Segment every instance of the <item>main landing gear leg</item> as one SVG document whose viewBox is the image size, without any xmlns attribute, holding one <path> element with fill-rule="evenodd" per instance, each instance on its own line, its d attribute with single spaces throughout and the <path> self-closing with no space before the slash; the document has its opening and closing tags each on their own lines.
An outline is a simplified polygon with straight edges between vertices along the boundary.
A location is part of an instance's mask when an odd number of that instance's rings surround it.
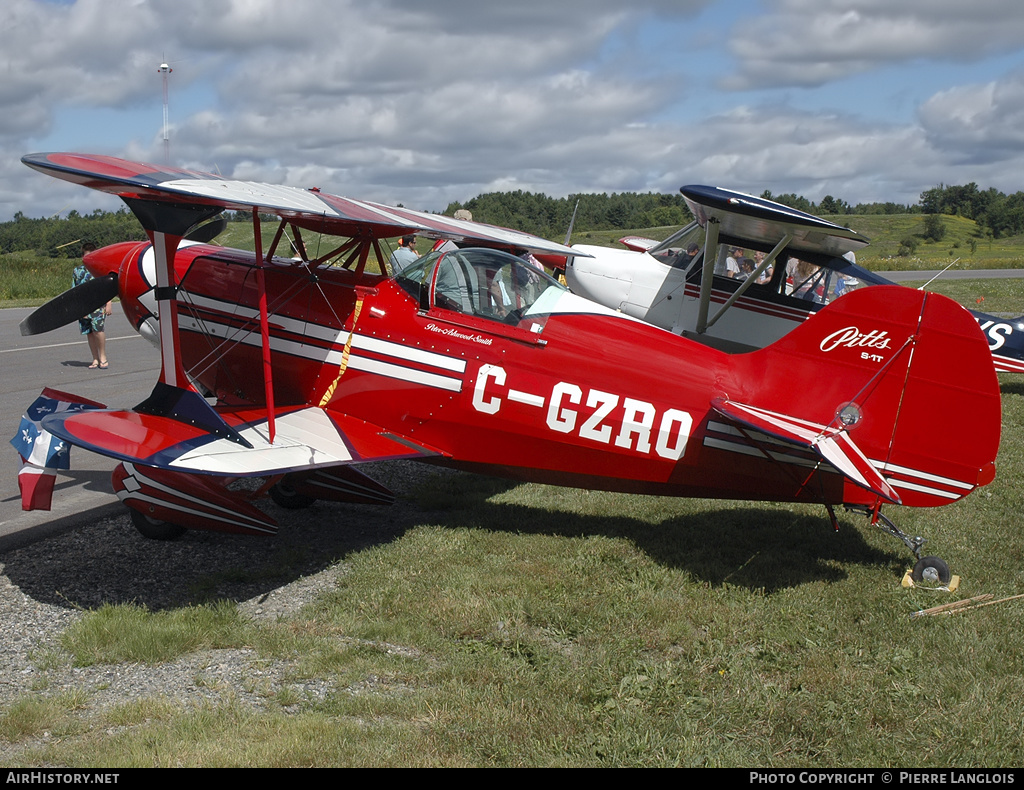
<svg viewBox="0 0 1024 790">
<path fill-rule="evenodd" d="M 911 573 L 911 577 L 915 583 L 937 584 L 944 585 L 948 584 L 952 577 L 947 563 L 939 557 L 931 556 L 922 556 L 921 550 L 926 540 L 919 536 L 911 537 L 898 528 L 890 519 L 881 512 L 880 507 L 872 508 L 853 506 L 845 506 L 848 511 L 863 513 L 871 519 L 872 524 L 877 526 L 885 532 L 902 541 L 918 560 Z M 838 524 L 830 507 L 829 511 L 834 527 Z"/>
</svg>

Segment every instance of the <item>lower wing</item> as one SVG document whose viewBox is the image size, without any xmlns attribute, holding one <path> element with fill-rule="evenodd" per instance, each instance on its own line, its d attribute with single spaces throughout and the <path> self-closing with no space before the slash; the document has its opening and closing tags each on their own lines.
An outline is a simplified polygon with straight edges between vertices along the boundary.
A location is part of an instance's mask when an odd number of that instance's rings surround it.
<svg viewBox="0 0 1024 790">
<path fill-rule="evenodd" d="M 314 407 L 308 407 L 277 413 L 276 418 L 276 437 L 270 444 L 265 410 L 218 408 L 217 412 L 249 447 L 234 439 L 216 435 L 171 417 L 128 411 L 99 410 L 51 415 L 42 422 L 47 430 L 70 443 L 88 450 L 124 461 L 172 470 L 236 477 L 273 475 L 340 465 L 403 458 L 419 458 L 440 454 L 437 450 L 403 436 L 391 433 L 369 422 Z"/>
</svg>

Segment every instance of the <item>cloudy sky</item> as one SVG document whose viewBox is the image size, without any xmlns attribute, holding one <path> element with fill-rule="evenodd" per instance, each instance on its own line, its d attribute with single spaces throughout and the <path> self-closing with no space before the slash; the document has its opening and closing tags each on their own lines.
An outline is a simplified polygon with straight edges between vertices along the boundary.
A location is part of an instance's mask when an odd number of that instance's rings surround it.
<svg viewBox="0 0 1024 790">
<path fill-rule="evenodd" d="M 30 217 L 119 206 L 118 202 L 33 172 L 19 162 L 24 153 L 60 150 L 104 153 L 152 162 L 164 162 L 161 62 L 169 63 L 170 162 L 175 165 L 433 210 L 487 191 L 522 189 L 560 197 L 577 192 L 676 191 L 682 184 L 710 184 L 752 192 L 795 192 L 817 201 L 827 194 L 849 201 L 917 202 L 923 189 L 973 181 L 1009 193 L 1024 189 L 1024 4 L 1017 0 L 623 0 L 161 0 L 1 0 L 0 16 L 0 221 L 19 211 Z"/>
</svg>

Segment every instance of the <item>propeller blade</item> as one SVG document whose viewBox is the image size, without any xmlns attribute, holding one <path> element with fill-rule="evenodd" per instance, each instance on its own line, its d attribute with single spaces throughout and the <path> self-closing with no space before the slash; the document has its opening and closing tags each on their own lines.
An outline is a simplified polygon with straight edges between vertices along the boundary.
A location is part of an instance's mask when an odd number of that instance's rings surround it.
<svg viewBox="0 0 1024 790">
<path fill-rule="evenodd" d="M 206 243 L 210 242 L 217 236 L 227 228 L 227 220 L 222 213 L 213 219 L 198 225 L 193 228 L 186 234 L 185 238 L 191 241 L 202 243 Z"/>
<path fill-rule="evenodd" d="M 22 336 L 36 335 L 54 330 L 85 316 L 104 305 L 118 295 L 118 274 L 111 273 L 102 277 L 92 279 L 65 292 L 45 303 L 24 319 L 19 325 Z"/>
</svg>

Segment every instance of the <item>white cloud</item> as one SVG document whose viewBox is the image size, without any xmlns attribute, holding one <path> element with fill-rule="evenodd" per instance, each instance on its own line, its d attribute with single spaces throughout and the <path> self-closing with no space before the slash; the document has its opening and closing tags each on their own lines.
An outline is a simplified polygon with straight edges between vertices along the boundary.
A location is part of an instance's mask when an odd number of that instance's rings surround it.
<svg viewBox="0 0 1024 790">
<path fill-rule="evenodd" d="M 730 90 L 785 86 L 817 86 L 854 74 L 871 71 L 892 63 L 903 63 L 922 59 L 974 61 L 991 54 L 1017 50 L 1024 46 L 1024 5 L 1003 0 L 980 0 L 968 3 L 942 0 L 776 0 L 767 13 L 741 20 L 730 38 L 729 47 L 739 63 L 738 72 L 723 78 L 722 85 Z"/>
<path fill-rule="evenodd" d="M 957 162 L 994 162 L 1024 151 L 1024 72 L 1017 72 L 1000 80 L 981 85 L 960 86 L 938 93 L 922 105 L 919 114 L 925 133 L 932 144 Z"/>
<path fill-rule="evenodd" d="M 643 0 L 627 8 L 618 0 L 529 0 L 511 5 L 458 0 L 93 0 L 63 4 L 33 0 L 5 0 L 0 7 L 0 152 L 0 212 L 51 213 L 77 197 L 81 209 L 96 197 L 37 175 L 16 162 L 40 140 L 143 160 L 162 159 L 159 62 L 171 62 L 171 158 L 180 165 L 431 209 L 493 189 L 515 188 L 563 195 L 580 191 L 674 191 L 684 183 L 718 183 L 750 191 L 799 192 L 816 199 L 828 193 L 849 200 L 915 201 L 923 188 L 960 179 L 1003 187 L 986 176 L 1007 178 L 1021 160 L 1021 77 L 1008 75 L 977 86 L 947 84 L 902 124 L 878 122 L 886 115 L 837 98 L 828 112 L 802 100 L 807 91 L 762 91 L 736 97 L 715 92 L 715 77 L 730 75 L 732 88 L 807 86 L 922 60 L 954 62 L 1022 48 L 1024 9 L 1013 0 L 978 0 L 967 7 L 949 0 L 775 0 L 756 4 L 701 0 Z"/>
</svg>

